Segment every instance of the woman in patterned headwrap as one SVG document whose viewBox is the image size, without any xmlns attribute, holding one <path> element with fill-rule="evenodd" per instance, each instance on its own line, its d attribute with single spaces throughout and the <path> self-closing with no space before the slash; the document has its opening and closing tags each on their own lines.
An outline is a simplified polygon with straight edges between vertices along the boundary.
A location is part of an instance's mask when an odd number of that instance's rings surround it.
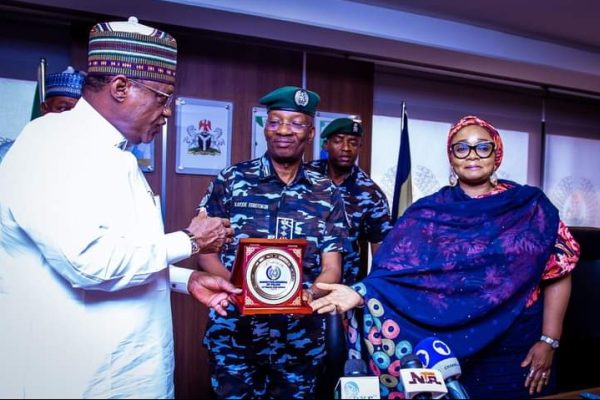
<svg viewBox="0 0 600 400">
<path fill-rule="evenodd" d="M 502 161 L 503 147 L 499 133 L 490 123 L 473 116 L 466 116 L 451 128 L 448 136 L 447 151 L 451 167 L 450 185 L 414 203 L 397 222 L 374 257 L 372 271 L 364 280 L 352 287 L 322 284 L 318 287 L 333 291 L 310 305 L 318 312 L 342 312 L 364 305 L 365 323 L 363 329 L 349 330 L 350 341 L 359 346 L 362 333 L 370 359 L 370 372 L 379 376 L 382 396 L 389 398 L 400 398 L 403 388 L 399 378 L 400 359 L 424 338 L 434 336 L 447 343 L 459 359 L 462 367 L 461 381 L 472 398 L 522 398 L 553 390 L 552 360 L 560 338 L 571 286 L 570 273 L 579 258 L 579 246 L 559 218 L 558 211 L 540 189 L 497 178 L 496 172 Z"/>
</svg>

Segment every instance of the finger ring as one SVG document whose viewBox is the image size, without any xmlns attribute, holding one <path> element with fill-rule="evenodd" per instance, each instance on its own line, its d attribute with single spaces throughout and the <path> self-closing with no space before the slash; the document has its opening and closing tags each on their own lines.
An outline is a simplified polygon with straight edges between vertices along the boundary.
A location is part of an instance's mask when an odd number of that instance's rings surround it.
<svg viewBox="0 0 600 400">
<path fill-rule="evenodd" d="M 541 374 L 542 378 L 546 378 L 547 376 L 547 375 L 545 372 Z"/>
</svg>

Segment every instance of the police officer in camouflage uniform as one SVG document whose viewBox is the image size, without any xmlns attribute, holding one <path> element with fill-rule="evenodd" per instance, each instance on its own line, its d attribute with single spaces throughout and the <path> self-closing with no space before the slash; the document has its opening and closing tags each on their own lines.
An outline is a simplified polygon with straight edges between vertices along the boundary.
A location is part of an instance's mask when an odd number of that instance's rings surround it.
<svg viewBox="0 0 600 400">
<path fill-rule="evenodd" d="M 341 191 L 344 200 L 347 217 L 350 224 L 349 238 L 351 250 L 343 256 L 343 284 L 350 285 L 364 277 L 366 271 L 360 271 L 361 258 L 360 243 L 369 243 L 373 255 L 385 236 L 392 228 L 390 211 L 385 194 L 379 187 L 356 163 L 362 143 L 363 128 L 360 123 L 349 118 L 339 118 L 332 121 L 320 135 L 324 141 L 323 148 L 328 152 L 328 158 L 309 162 L 307 168 L 320 172 L 328 176 Z M 322 397 L 331 395 L 338 378 L 342 375 L 344 362 L 347 357 L 360 358 L 360 352 L 356 349 L 350 349 L 350 356 L 346 353 L 345 332 L 348 328 L 343 329 L 340 315 L 327 315 L 327 347 L 326 370 L 319 384 L 319 393 Z M 344 319 L 344 325 L 350 323 L 351 319 Z M 354 319 L 355 325 L 360 320 Z"/>
<path fill-rule="evenodd" d="M 363 128 L 360 123 L 349 118 L 337 118 L 327 125 L 320 137 L 324 140 L 323 147 L 328 153 L 328 159 L 315 160 L 307 164 L 307 168 L 320 172 L 328 176 L 341 191 L 344 200 L 346 213 L 350 223 L 349 240 L 352 244 L 352 252 L 344 255 L 343 264 L 343 283 L 350 286 L 365 276 L 360 273 L 360 254 L 359 243 L 365 241 L 370 244 L 372 255 L 377 250 L 380 244 L 392 227 L 391 218 L 388 202 L 384 193 L 380 188 L 356 163 L 362 143 Z"/>
<path fill-rule="evenodd" d="M 320 98 L 316 93 L 293 86 L 286 86 L 275 90 L 259 100 L 269 110 L 264 132 L 267 144 L 267 153 L 262 157 L 225 168 L 210 185 L 199 207 L 206 207 L 209 215 L 229 218 L 235 233 L 234 242 L 225 249 L 220 258 L 218 254 L 200 255 L 199 264 L 204 269 L 228 278 L 234 261 L 236 248 L 240 238 L 273 238 L 306 239 L 308 243 L 303 260 L 303 300 L 310 301 L 327 293 L 311 286 L 315 282 L 340 282 L 342 253 L 347 235 L 347 228 L 341 194 L 328 178 L 303 166 L 302 157 L 306 146 L 312 142 L 314 136 L 313 117 Z M 304 316 L 279 314 L 242 316 L 230 308 L 225 318 L 211 311 L 204 341 L 209 353 L 213 388 L 218 398 L 315 398 L 316 377 L 322 372 L 322 361 L 325 354 L 324 339 L 325 322 L 322 316 L 314 314 Z"/>
</svg>

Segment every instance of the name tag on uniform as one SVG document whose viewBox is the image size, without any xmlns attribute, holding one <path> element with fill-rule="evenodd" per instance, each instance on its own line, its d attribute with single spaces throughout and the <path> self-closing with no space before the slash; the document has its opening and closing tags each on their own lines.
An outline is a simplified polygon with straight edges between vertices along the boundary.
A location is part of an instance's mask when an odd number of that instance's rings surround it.
<svg viewBox="0 0 600 400">
<path fill-rule="evenodd" d="M 234 203 L 234 207 L 246 208 L 250 208 L 268 210 L 269 206 L 266 204 L 255 203 L 251 202 L 243 201 L 237 201 L 235 202 Z"/>
<path fill-rule="evenodd" d="M 294 220 L 290 218 L 284 218 L 278 217 L 277 220 L 275 237 L 278 239 L 293 239 Z"/>
</svg>

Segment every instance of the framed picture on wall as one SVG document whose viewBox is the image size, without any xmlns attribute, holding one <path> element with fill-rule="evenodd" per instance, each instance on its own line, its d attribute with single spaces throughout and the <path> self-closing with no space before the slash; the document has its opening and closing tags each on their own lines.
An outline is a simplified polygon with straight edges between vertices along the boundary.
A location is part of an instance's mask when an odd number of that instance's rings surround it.
<svg viewBox="0 0 600 400">
<path fill-rule="evenodd" d="M 264 134 L 264 129 L 267 117 L 267 109 L 263 107 L 253 107 L 252 110 L 252 144 L 251 155 L 253 159 L 260 157 L 266 152 L 267 148 L 266 142 Z"/>
<path fill-rule="evenodd" d="M 200 99 L 188 97 L 177 97 L 176 102 L 176 128 L 177 132 L 176 151 L 176 173 L 185 174 L 208 175 L 215 175 L 224 168 L 230 165 L 231 159 L 232 117 L 233 103 L 228 102 Z"/>
<path fill-rule="evenodd" d="M 0 108 L 0 121 L 2 121 L 0 128 L 0 163 L 23 128 L 31 119 L 32 113 L 32 107 L 36 90 L 37 83 L 33 81 L 18 80 L 5 78 L 0 78 L 0 104 L 3 104 Z"/>
<path fill-rule="evenodd" d="M 329 123 L 338 118 L 348 118 L 360 120 L 360 117 L 354 115 L 350 115 L 341 113 L 323 112 L 317 111 L 314 118 L 315 130 L 315 135 L 313 143 L 313 159 L 323 159 L 327 158 L 327 152 L 322 149 L 323 140 L 321 138 L 321 132 L 326 128 Z"/>
<path fill-rule="evenodd" d="M 153 172 L 155 169 L 155 149 L 154 140 L 150 143 L 141 143 L 133 146 L 129 149 L 134 155 L 137 159 L 138 165 L 143 172 Z"/>
</svg>

